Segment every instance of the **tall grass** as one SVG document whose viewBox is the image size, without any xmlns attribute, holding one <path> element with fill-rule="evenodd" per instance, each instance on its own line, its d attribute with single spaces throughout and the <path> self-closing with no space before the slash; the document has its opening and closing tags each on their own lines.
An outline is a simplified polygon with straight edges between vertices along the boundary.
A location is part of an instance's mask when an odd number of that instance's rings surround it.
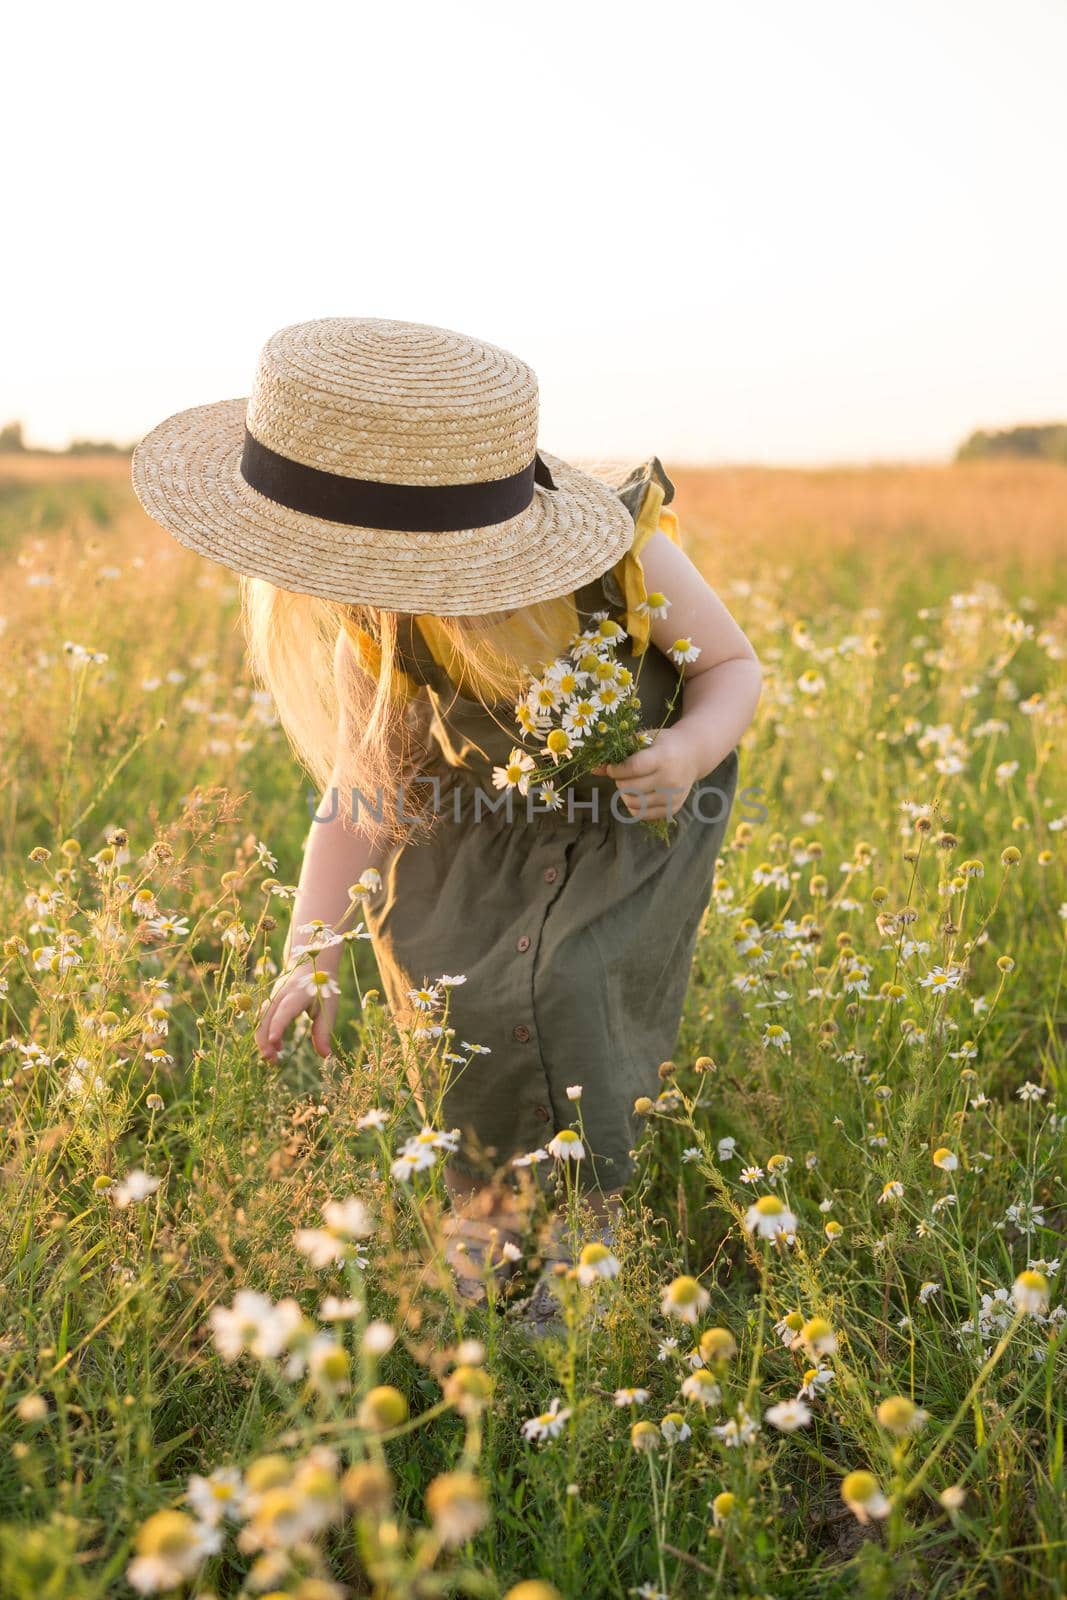
<svg viewBox="0 0 1067 1600">
<path fill-rule="evenodd" d="M 336 1055 L 325 1066 L 299 1038 L 275 1068 L 258 1059 L 251 1036 L 283 939 L 310 799 L 269 710 L 245 675 L 230 576 L 180 552 L 139 517 L 114 463 L 0 488 L 2 558 L 0 1035 L 4 1144 L 0 1335 L 0 1594 L 13 1600 L 172 1591 L 193 1594 L 575 1596 L 1056 1596 L 1067 1588 L 1063 1444 L 1064 1005 L 1063 574 L 1067 474 L 1035 464 L 821 474 L 678 472 L 682 530 L 761 652 L 769 687 L 744 753 L 742 785 L 763 790 L 736 813 L 698 952 L 682 1033 L 658 1098 L 640 1106 L 639 1170 L 611 1256 L 557 1277 L 561 1332 L 533 1341 L 515 1314 L 541 1263 L 533 1227 L 516 1280 L 486 1311 L 463 1305 L 441 1260 L 441 1157 L 405 1180 L 392 1164 L 419 1127 L 408 1074 L 439 1045 L 396 1034 L 380 1002 L 368 944 L 351 941 Z M 556 1176 L 578 1245 L 593 1232 L 561 1169 Z"/>
</svg>

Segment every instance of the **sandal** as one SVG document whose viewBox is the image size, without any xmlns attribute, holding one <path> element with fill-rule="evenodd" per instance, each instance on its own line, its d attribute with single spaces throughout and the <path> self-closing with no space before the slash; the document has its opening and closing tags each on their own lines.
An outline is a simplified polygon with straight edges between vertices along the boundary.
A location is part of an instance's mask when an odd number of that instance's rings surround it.
<svg viewBox="0 0 1067 1600">
<path fill-rule="evenodd" d="M 464 1212 L 452 1212 L 444 1218 L 442 1229 L 445 1240 L 445 1258 L 452 1271 L 458 1291 L 463 1298 L 475 1304 L 486 1304 L 488 1297 L 486 1283 L 487 1271 L 498 1287 L 514 1276 L 518 1263 L 503 1253 L 505 1244 L 521 1247 L 521 1233 L 489 1218 L 476 1217 Z"/>
</svg>

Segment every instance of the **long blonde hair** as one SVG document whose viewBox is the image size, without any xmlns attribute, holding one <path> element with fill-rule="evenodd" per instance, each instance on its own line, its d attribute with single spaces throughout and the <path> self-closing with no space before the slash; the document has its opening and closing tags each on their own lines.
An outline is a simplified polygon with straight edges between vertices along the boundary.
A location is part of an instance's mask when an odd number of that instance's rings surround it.
<svg viewBox="0 0 1067 1600">
<path fill-rule="evenodd" d="M 286 590 L 261 579 L 241 577 L 242 617 L 253 672 L 269 693 L 295 754 L 321 789 L 335 783 L 340 792 L 339 808 L 347 817 L 352 789 L 374 805 L 380 792 L 389 802 L 380 809 L 391 822 L 397 786 L 413 769 L 425 740 L 430 711 L 423 701 L 412 698 L 397 643 L 405 616 L 368 605 L 353 605 Z M 478 700 L 504 726 L 514 727 L 512 712 L 525 672 L 551 659 L 560 645 L 551 623 L 559 608 L 543 601 L 510 616 L 528 647 L 522 661 L 487 641 L 484 618 L 433 617 L 436 630 L 448 647 L 447 676 L 456 690 Z M 412 796 L 403 809 L 416 810 L 419 797 Z"/>
<path fill-rule="evenodd" d="M 242 616 L 253 672 L 269 692 L 295 754 L 321 789 L 334 782 L 340 790 L 340 812 L 349 816 L 347 798 L 354 789 L 374 803 L 378 795 L 392 796 L 424 746 L 429 719 L 425 698 L 410 699 L 397 644 L 405 616 L 368 605 L 354 605 L 282 589 L 262 579 L 241 577 Z M 478 699 L 504 726 L 514 726 L 511 715 L 525 673 L 548 661 L 558 651 L 558 603 L 546 600 L 509 614 L 525 647 L 521 661 L 488 641 L 484 618 L 433 617 L 437 633 L 447 647 L 447 678 L 465 694 Z M 618 484 L 626 473 L 622 462 L 599 459 L 572 463 L 605 483 Z M 406 831 L 395 819 L 396 807 L 385 804 L 383 832 L 396 836 Z M 344 640 L 362 639 L 362 662 Z"/>
</svg>

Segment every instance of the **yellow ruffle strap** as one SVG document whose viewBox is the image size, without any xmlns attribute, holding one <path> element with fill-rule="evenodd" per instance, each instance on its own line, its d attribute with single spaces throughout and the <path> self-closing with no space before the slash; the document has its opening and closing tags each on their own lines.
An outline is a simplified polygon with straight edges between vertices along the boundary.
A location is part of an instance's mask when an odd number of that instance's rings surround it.
<svg viewBox="0 0 1067 1600">
<path fill-rule="evenodd" d="M 676 544 L 681 545 L 677 515 L 666 507 L 666 503 L 673 498 L 674 488 L 657 457 L 653 457 L 634 472 L 619 492 L 634 512 L 635 534 L 630 548 L 612 570 L 625 612 L 625 625 L 633 644 L 633 653 L 640 656 L 650 643 L 652 618 L 644 607 L 648 598 L 641 554 L 654 532 L 662 532 Z"/>
</svg>

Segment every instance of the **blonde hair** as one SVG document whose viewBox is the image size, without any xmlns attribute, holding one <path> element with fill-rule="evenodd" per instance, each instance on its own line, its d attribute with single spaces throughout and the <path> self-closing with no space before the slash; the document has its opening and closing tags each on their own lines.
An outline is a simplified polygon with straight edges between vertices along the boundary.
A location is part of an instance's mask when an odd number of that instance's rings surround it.
<svg viewBox="0 0 1067 1600">
<path fill-rule="evenodd" d="M 340 813 L 348 818 L 347 798 L 354 789 L 373 802 L 379 793 L 395 796 L 397 785 L 415 770 L 430 722 L 424 698 L 409 699 L 397 642 L 406 616 L 368 605 L 354 605 L 281 589 L 264 579 L 241 577 L 242 616 L 253 672 L 270 694 L 293 751 L 321 789 L 335 782 L 341 793 Z M 446 674 L 457 692 L 478 700 L 500 725 L 514 731 L 512 712 L 524 675 L 557 655 L 560 642 L 552 624 L 558 617 L 558 599 L 535 603 L 508 615 L 515 636 L 523 641 L 523 659 L 519 659 L 486 637 L 487 617 L 433 617 L 437 632 L 447 650 Z M 606 483 L 617 485 L 627 473 L 624 462 L 604 458 L 575 460 L 572 464 Z M 409 831 L 396 817 L 397 807 L 385 804 L 380 832 L 397 838 Z M 343 643 L 361 638 L 365 647 L 360 654 Z M 414 810 L 418 801 L 406 797 L 404 810 Z"/>
<path fill-rule="evenodd" d="M 253 673 L 270 694 L 293 751 L 320 788 L 336 783 L 341 795 L 339 811 L 348 816 L 347 798 L 354 788 L 373 805 L 379 792 L 389 800 L 406 774 L 412 773 L 425 740 L 429 707 L 412 697 L 397 643 L 405 616 L 368 605 L 353 605 L 282 589 L 263 579 L 241 577 L 242 617 Z M 512 711 L 526 672 L 547 662 L 558 652 L 559 640 L 550 623 L 558 614 L 558 600 L 527 606 L 509 616 L 526 647 L 521 661 L 487 638 L 488 618 L 433 617 L 439 635 L 447 644 L 447 673 L 455 692 L 478 700 L 502 726 L 514 730 Z M 390 802 L 380 808 L 387 820 L 378 827 L 393 835 L 407 831 L 395 821 L 396 807 Z M 415 811 L 419 797 L 406 797 L 404 810 Z"/>
</svg>

